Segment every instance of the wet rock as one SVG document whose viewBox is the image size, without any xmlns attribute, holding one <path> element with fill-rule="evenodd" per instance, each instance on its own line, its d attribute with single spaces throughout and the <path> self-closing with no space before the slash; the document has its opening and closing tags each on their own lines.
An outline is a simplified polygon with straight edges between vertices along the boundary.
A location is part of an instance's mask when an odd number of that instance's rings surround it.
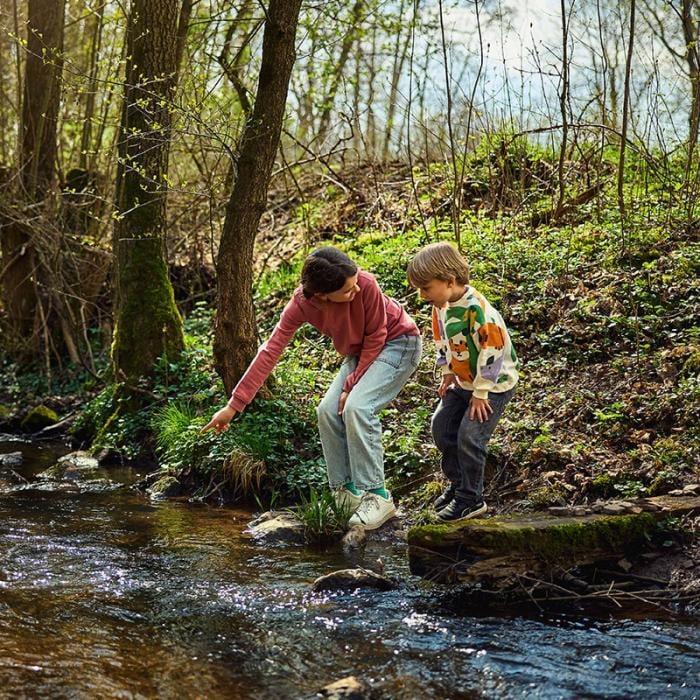
<svg viewBox="0 0 700 700">
<path fill-rule="evenodd" d="M 304 531 L 302 523 L 293 515 L 287 512 L 279 512 L 263 520 L 261 519 L 265 514 L 256 520 L 256 524 L 249 526 L 248 531 L 255 539 L 267 542 L 283 542 L 300 543 L 304 541 Z"/>
<path fill-rule="evenodd" d="M 358 680 L 355 676 L 350 676 L 334 682 L 326 686 L 319 691 L 319 695 L 330 700 L 369 700 L 371 693 L 369 686 L 363 681 Z"/>
<path fill-rule="evenodd" d="M 397 583 L 384 576 L 362 567 L 352 569 L 342 569 L 320 577 L 315 580 L 312 587 L 314 591 L 345 590 L 353 590 L 359 588 L 372 588 L 384 591 L 391 590 L 397 587 Z"/>
<path fill-rule="evenodd" d="M 616 503 L 608 503 L 603 506 L 602 511 L 604 514 L 611 515 L 622 515 L 626 513 L 626 509 L 623 505 Z"/>
<path fill-rule="evenodd" d="M 342 545 L 345 550 L 358 548 L 364 544 L 367 538 L 366 530 L 361 525 L 355 525 L 348 530 L 342 539 Z"/>
<path fill-rule="evenodd" d="M 65 455 L 58 459 L 58 463 L 68 469 L 80 470 L 93 469 L 99 468 L 98 460 L 89 453 L 85 451 L 76 451 Z"/>
<path fill-rule="evenodd" d="M 20 467 L 23 461 L 23 457 L 21 452 L 14 452 L 10 453 L 0 454 L 0 469 L 5 467 L 10 468 Z"/>
<path fill-rule="evenodd" d="M 686 495 L 682 489 L 676 489 L 668 492 L 668 496 L 676 497 Z"/>
<path fill-rule="evenodd" d="M 18 485 L 28 483 L 27 479 L 16 471 L 10 466 L 0 463 L 0 492 L 12 490 Z M 14 454 L 20 454 L 20 464 L 21 462 L 21 453 L 11 453 Z M 6 456 L 8 455 L 0 455 L 0 457 Z"/>
<path fill-rule="evenodd" d="M 639 499 L 635 505 L 641 508 L 643 512 L 656 512 L 661 510 L 660 506 L 654 503 L 652 503 L 644 499 Z"/>
<path fill-rule="evenodd" d="M 556 516 L 567 516 L 571 515 L 572 508 L 568 506 L 552 506 L 547 509 L 550 514 Z"/>
<path fill-rule="evenodd" d="M 146 490 L 149 496 L 153 500 L 160 500 L 179 496 L 182 492 L 182 487 L 179 481 L 172 475 L 168 475 L 160 478 L 148 487 Z"/>
<path fill-rule="evenodd" d="M 101 477 L 98 463 L 89 453 L 82 451 L 77 451 L 60 457 L 56 464 L 38 475 L 38 479 L 54 481 L 83 481 L 91 479 L 96 479 Z"/>
<path fill-rule="evenodd" d="M 21 422 L 21 428 L 27 432 L 34 433 L 46 427 L 54 424 L 59 421 L 59 417 L 57 413 L 51 409 L 43 405 L 39 405 L 29 411 L 26 417 Z"/>
<path fill-rule="evenodd" d="M 98 461 L 88 453 L 83 451 L 76 451 L 63 456 L 58 460 L 57 464 L 51 467 L 38 475 L 38 478 L 48 480 L 82 481 L 99 478 L 101 476 Z"/>
</svg>

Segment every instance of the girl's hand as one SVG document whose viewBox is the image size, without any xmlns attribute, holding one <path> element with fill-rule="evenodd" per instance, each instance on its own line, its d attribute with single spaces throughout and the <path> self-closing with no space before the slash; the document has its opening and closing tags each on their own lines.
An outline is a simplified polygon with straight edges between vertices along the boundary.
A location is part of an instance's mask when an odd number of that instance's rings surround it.
<svg viewBox="0 0 700 700">
<path fill-rule="evenodd" d="M 228 405 L 216 412 L 210 422 L 202 428 L 200 432 L 204 432 L 208 430 L 214 430 L 218 433 L 225 432 L 229 427 L 230 422 L 238 412 Z"/>
<path fill-rule="evenodd" d="M 488 399 L 479 399 L 472 396 L 469 408 L 469 418 L 472 420 L 477 420 L 482 423 L 487 421 L 490 415 L 493 411 Z"/>
<path fill-rule="evenodd" d="M 338 407 L 338 415 L 342 415 L 344 410 L 345 403 L 346 403 L 349 393 L 350 392 L 347 392 L 343 391 L 340 396 Z"/>
<path fill-rule="evenodd" d="M 456 384 L 456 376 L 453 374 L 445 374 L 442 378 L 442 382 L 438 388 L 437 392 L 440 398 L 444 398 L 445 395 L 450 387 Z"/>
</svg>

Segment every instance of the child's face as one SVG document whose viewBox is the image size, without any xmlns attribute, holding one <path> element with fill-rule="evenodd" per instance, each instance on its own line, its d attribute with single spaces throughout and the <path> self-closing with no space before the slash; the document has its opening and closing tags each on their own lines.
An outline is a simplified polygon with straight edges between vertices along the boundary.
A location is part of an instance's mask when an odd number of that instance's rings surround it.
<svg viewBox="0 0 700 700">
<path fill-rule="evenodd" d="M 322 300 L 340 303 L 351 302 L 360 290 L 360 289 L 357 283 L 358 279 L 358 273 L 352 276 L 347 278 L 344 285 L 340 289 L 330 293 L 316 295 Z"/>
<path fill-rule="evenodd" d="M 465 286 L 457 284 L 454 278 L 450 278 L 449 280 L 433 279 L 428 282 L 424 285 L 418 288 L 421 298 L 429 302 L 434 306 L 440 308 L 449 302 L 458 300 L 464 294 Z"/>
</svg>

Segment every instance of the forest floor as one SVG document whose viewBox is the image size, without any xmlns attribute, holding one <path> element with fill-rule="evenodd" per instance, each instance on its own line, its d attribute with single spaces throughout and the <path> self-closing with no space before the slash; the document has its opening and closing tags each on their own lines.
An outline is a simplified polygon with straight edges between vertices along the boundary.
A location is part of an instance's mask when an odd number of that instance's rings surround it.
<svg viewBox="0 0 700 700">
<path fill-rule="evenodd" d="M 460 244 L 471 265 L 472 283 L 500 310 L 510 329 L 523 368 L 517 392 L 491 441 L 484 492 L 492 512 L 506 513 L 664 494 L 700 479 L 700 223 L 686 224 L 662 190 L 636 193 L 636 203 L 622 227 L 612 193 L 572 208 L 556 222 L 549 215 L 555 196 L 551 181 L 521 176 L 519 192 L 501 187 L 504 169 L 490 163 L 464 183 L 464 207 L 460 219 Z M 299 176 L 288 187 L 273 186 L 256 248 L 256 304 L 261 339 L 268 333 L 297 282 L 304 251 L 326 242 L 343 248 L 362 267 L 374 273 L 386 292 L 403 302 L 426 334 L 426 351 L 419 370 L 383 417 L 388 482 L 410 523 L 428 522 L 432 516 L 427 506 L 439 486 L 439 456 L 430 439 L 429 420 L 437 402 L 433 351 L 427 338 L 430 310 L 406 284 L 405 268 L 412 255 L 425 243 L 456 238 L 451 215 L 452 178 L 444 166 L 411 169 L 397 162 L 381 167 L 367 164 L 344 169 L 328 167 L 307 180 Z M 283 501 L 323 482 L 322 458 L 313 426 L 314 408 L 337 368 L 338 358 L 314 331 L 305 329 L 284 355 L 271 388 L 242 418 L 232 443 L 261 464 L 262 485 L 270 499 Z M 173 369 L 183 375 L 155 387 L 186 416 L 178 429 L 171 416 L 143 420 L 139 433 L 155 452 L 163 469 L 184 477 L 192 488 L 211 477 L 212 461 L 223 460 L 224 448 L 201 449 L 189 422 L 194 415 L 200 424 L 223 399 L 210 363 L 211 310 L 204 301 L 193 307 L 187 292 L 212 271 L 188 266 L 185 258 L 179 272 L 177 292 L 186 315 L 189 349 L 185 361 Z M 62 385 L 61 395 L 46 396 L 40 380 L 32 384 L 14 370 L 5 369 L 1 399 L 13 427 L 31 405 L 41 402 L 63 413 L 100 387 L 98 381 Z M 133 426 L 122 426 L 122 431 L 102 438 L 102 445 L 122 451 Z M 696 565 L 678 569 L 685 586 L 700 579 Z M 90 409 L 93 423 L 100 422 L 99 401 L 106 403 L 104 391 Z M 238 481 L 238 494 L 248 484 Z"/>
</svg>

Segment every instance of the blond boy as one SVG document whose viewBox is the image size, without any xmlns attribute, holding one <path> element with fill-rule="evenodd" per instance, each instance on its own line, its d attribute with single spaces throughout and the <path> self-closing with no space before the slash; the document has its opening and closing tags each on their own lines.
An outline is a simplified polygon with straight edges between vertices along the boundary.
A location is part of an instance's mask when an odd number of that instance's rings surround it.
<svg viewBox="0 0 700 700">
<path fill-rule="evenodd" d="M 484 469 L 488 442 L 506 405 L 513 395 L 518 378 L 518 361 L 506 326 L 501 316 L 479 292 L 469 285 L 469 270 L 467 262 L 451 244 L 442 242 L 427 246 L 418 252 L 409 265 L 407 273 L 410 284 L 418 289 L 421 297 L 432 304 L 432 330 L 438 353 L 438 364 L 442 373 L 442 381 L 437 390 L 441 400 L 431 422 L 432 435 L 441 455 L 441 467 L 450 484 L 434 503 L 440 520 L 455 521 L 479 516 L 488 510 L 483 498 Z"/>
</svg>

